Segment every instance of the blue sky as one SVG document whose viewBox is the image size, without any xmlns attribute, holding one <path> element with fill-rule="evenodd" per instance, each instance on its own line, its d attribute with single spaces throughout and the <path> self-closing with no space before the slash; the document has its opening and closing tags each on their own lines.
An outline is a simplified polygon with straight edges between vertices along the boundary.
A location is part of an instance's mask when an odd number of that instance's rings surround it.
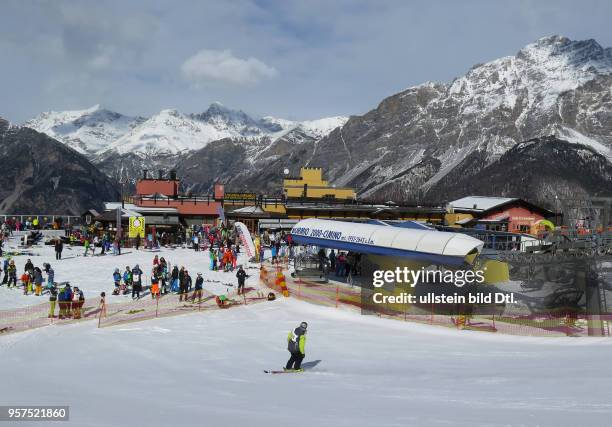
<svg viewBox="0 0 612 427">
<path fill-rule="evenodd" d="M 574 39 L 595 39 L 604 47 L 612 46 L 612 4 L 609 0 L 505 1 L 484 0 L 408 1 L 316 0 L 138 1 L 53 1 L 3 0 L 0 17 L 0 115 L 18 123 L 47 110 L 82 109 L 98 104 L 121 113 L 146 116 L 168 107 L 187 112 L 202 112 L 213 101 L 257 115 L 272 115 L 293 119 L 309 119 L 332 115 L 362 114 L 375 107 L 384 98 L 423 81 L 449 81 L 467 71 L 472 65 L 515 53 L 523 46 L 543 36 L 558 34 Z"/>
</svg>

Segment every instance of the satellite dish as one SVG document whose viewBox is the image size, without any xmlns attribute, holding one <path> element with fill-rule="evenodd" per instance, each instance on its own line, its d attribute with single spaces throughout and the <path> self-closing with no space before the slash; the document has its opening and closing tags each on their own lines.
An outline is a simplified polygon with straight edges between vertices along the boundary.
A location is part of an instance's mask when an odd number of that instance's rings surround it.
<svg viewBox="0 0 612 427">
<path fill-rule="evenodd" d="M 290 173 L 289 169 L 285 168 L 283 172 L 285 174 L 283 175 L 288 175 Z"/>
</svg>

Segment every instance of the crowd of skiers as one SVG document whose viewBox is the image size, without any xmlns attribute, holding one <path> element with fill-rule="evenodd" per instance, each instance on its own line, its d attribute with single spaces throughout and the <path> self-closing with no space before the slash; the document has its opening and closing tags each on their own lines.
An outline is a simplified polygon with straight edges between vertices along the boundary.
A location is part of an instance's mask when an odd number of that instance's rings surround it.
<svg viewBox="0 0 612 427">
<path fill-rule="evenodd" d="M 42 269 L 32 263 L 31 259 L 28 259 L 24 267 L 23 273 L 18 277 L 18 274 L 15 262 L 9 255 L 3 261 L 0 269 L 0 273 L 4 272 L 1 284 L 5 285 L 9 288 L 23 287 L 24 295 L 33 294 L 37 296 L 41 296 L 43 292 L 43 286 L 46 291 L 55 285 L 54 281 L 55 274 L 49 263 L 44 263 Z"/>
<path fill-rule="evenodd" d="M 176 265 L 171 267 L 164 257 L 159 257 L 156 254 L 153 259 L 150 277 L 150 294 L 153 299 L 158 298 L 169 293 L 175 293 L 179 294 L 179 301 L 187 301 L 202 302 L 203 285 L 204 279 L 201 273 L 198 272 L 194 281 L 189 272 L 184 266 L 180 267 Z M 115 268 L 113 275 L 114 286 L 113 295 L 127 295 L 131 289 L 132 299 L 140 299 L 140 294 L 143 290 L 143 272 L 138 264 L 134 268 L 126 267 L 122 274 L 119 268 Z M 244 293 L 245 279 L 249 277 L 240 264 L 236 275 L 238 282 L 238 294 Z"/>
<path fill-rule="evenodd" d="M 85 299 L 83 291 L 77 287 L 72 288 L 69 283 L 65 283 L 59 291 L 55 285 L 49 291 L 49 295 L 50 308 L 48 318 L 55 318 L 55 311 L 56 303 L 59 307 L 59 311 L 58 315 L 59 319 L 69 318 L 80 319 L 83 315 L 82 311 L 85 301 Z"/>
<path fill-rule="evenodd" d="M 43 263 L 42 269 L 32 263 L 31 258 L 25 262 L 23 274 L 19 275 L 14 260 L 9 256 L 4 259 L 0 268 L 0 272 L 2 274 L 2 281 L 0 285 L 5 285 L 9 288 L 15 288 L 22 287 L 24 295 L 29 295 L 42 296 L 48 293 L 50 306 L 48 318 L 55 318 L 55 307 L 59 306 L 58 318 L 66 318 L 70 317 L 77 318 L 81 318 L 81 311 L 85 300 L 83 291 L 76 287 L 72 288 L 70 284 L 66 282 L 59 284 L 55 282 L 55 272 L 49 263 Z"/>
<path fill-rule="evenodd" d="M 337 254 L 333 248 L 328 254 L 325 249 L 321 248 L 318 253 L 319 261 L 319 269 L 322 270 L 326 264 L 329 266 L 329 270 L 334 272 L 336 277 L 348 277 L 350 273 L 352 276 L 361 275 L 361 254 L 352 252 L 348 252 L 338 251 Z"/>
</svg>

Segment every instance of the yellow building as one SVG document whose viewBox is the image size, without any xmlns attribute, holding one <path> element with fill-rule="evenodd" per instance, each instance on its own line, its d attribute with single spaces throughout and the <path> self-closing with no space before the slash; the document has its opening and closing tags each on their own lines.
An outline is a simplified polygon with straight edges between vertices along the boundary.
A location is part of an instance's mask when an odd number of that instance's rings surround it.
<svg viewBox="0 0 612 427">
<path fill-rule="evenodd" d="M 283 181 L 283 189 L 284 193 L 287 198 L 320 198 L 347 199 L 355 199 L 356 195 L 355 191 L 350 188 L 339 188 L 331 187 L 327 181 L 323 179 L 321 168 L 306 168 L 304 167 L 300 169 L 300 177 L 285 178 Z"/>
</svg>

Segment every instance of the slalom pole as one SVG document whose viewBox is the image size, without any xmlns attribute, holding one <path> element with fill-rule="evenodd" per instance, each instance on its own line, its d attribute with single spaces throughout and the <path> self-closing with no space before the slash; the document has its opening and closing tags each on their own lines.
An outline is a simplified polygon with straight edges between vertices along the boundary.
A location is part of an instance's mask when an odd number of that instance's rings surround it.
<svg viewBox="0 0 612 427">
<path fill-rule="evenodd" d="M 337 285 L 336 290 L 336 308 L 338 308 L 339 298 L 339 285 Z"/>
<path fill-rule="evenodd" d="M 98 328 L 102 327 L 101 326 L 101 322 L 102 314 L 105 310 L 105 302 L 100 308 L 99 319 L 98 324 Z"/>
<path fill-rule="evenodd" d="M 159 299 L 159 294 L 156 294 L 156 316 L 155 316 L 157 319 L 158 315 Z"/>
</svg>

